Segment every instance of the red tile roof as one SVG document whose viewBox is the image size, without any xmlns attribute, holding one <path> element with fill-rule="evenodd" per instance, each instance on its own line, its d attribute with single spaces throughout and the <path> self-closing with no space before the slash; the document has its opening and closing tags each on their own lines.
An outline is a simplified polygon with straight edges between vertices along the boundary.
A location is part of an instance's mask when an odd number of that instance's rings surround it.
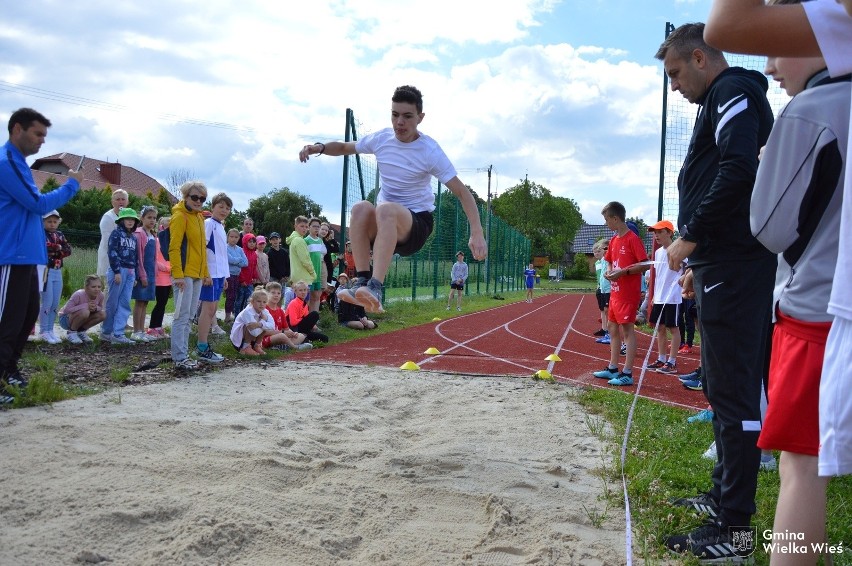
<svg viewBox="0 0 852 566">
<path fill-rule="evenodd" d="M 166 189 L 153 178 L 132 167 L 85 157 L 83 161 L 84 180 L 82 184 L 83 191 L 93 188 L 102 189 L 108 185 L 114 190 L 121 188 L 130 193 L 144 198 L 150 191 L 155 198 L 161 189 Z M 65 152 L 64 153 L 43 157 L 36 160 L 31 167 L 36 185 L 41 188 L 51 176 L 61 184 L 65 182 L 69 170 L 77 167 L 82 156 Z M 176 198 L 166 191 L 172 203 L 178 202 Z"/>
</svg>

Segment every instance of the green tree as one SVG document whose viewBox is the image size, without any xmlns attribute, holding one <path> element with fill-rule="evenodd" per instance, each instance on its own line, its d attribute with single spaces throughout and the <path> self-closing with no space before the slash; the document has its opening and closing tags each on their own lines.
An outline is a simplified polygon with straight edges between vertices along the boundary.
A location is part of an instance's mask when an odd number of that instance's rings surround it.
<svg viewBox="0 0 852 566">
<path fill-rule="evenodd" d="M 98 232 L 100 221 L 104 213 L 112 207 L 111 198 L 113 188 L 107 184 L 104 188 L 100 189 L 93 187 L 80 190 L 77 195 L 59 209 L 62 219 L 62 226 L 69 229 Z M 159 216 L 170 215 L 171 203 L 168 199 L 168 194 L 161 188 L 156 196 L 149 190 L 144 198 L 130 193 L 128 206 L 138 212 L 145 204 L 152 204 L 157 207 Z M 50 177 L 42 187 L 41 193 L 49 193 L 60 186 L 54 177 Z"/>
<path fill-rule="evenodd" d="M 284 187 L 279 189 L 274 189 L 266 195 L 250 200 L 248 211 L 240 217 L 234 213 L 230 217 L 239 219 L 240 223 L 246 215 L 253 219 L 256 233 L 261 234 L 268 234 L 274 231 L 281 233 L 283 238 L 292 231 L 295 217 L 301 214 L 308 217 L 315 216 L 327 220 L 321 214 L 321 206 L 308 197 Z"/>
<path fill-rule="evenodd" d="M 534 255 L 546 255 L 557 261 L 561 260 L 582 223 L 582 217 L 576 202 L 570 198 L 553 196 L 548 189 L 525 178 L 517 185 L 507 190 L 492 202 L 494 213 L 529 238 L 531 242 L 531 250 Z"/>
</svg>

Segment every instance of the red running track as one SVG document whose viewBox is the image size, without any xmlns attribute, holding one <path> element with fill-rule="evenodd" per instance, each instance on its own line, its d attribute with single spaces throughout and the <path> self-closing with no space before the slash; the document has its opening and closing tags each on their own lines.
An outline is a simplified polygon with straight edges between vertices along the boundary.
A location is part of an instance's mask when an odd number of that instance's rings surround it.
<svg viewBox="0 0 852 566">
<path fill-rule="evenodd" d="M 609 346 L 595 343 L 593 333 L 600 327 L 599 314 L 594 294 L 551 294 L 537 297 L 533 303 L 517 302 L 469 314 L 447 313 L 447 319 L 380 335 L 374 335 L 328 348 L 318 349 L 299 356 L 300 359 L 332 360 L 347 364 L 398 367 L 408 361 L 414 361 L 421 369 L 471 375 L 504 375 L 530 377 L 540 369 L 548 369 L 558 381 L 596 387 L 614 388 L 601 379 L 594 378 L 591 372 L 604 368 L 609 361 Z M 641 396 L 684 408 L 701 409 L 707 406 L 703 393 L 684 389 L 676 375 L 661 374 L 648 370 L 642 383 Z M 651 335 L 637 331 L 637 353 L 633 371 L 636 383 L 651 340 Z M 688 373 L 699 365 L 698 347 L 694 354 L 677 356 L 679 373 Z M 544 359 L 552 353 L 558 354 L 562 362 L 549 362 Z M 635 385 L 616 388 L 632 394 L 637 390 Z M 431 355 L 423 353 L 430 347 L 436 347 L 441 354 Z M 656 361 L 655 346 L 649 361 Z"/>
</svg>

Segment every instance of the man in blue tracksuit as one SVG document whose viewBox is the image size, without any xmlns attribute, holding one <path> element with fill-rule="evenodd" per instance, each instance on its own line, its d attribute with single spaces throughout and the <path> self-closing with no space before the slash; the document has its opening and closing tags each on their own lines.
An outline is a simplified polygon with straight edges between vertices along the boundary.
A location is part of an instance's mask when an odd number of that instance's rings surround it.
<svg viewBox="0 0 852 566">
<path fill-rule="evenodd" d="M 18 363 L 30 332 L 38 316 L 40 305 L 36 266 L 47 263 L 45 232 L 42 223 L 43 215 L 64 205 L 78 192 L 83 177 L 81 171 L 69 171 L 67 182 L 52 192 L 41 194 L 33 179 L 26 157 L 36 154 L 45 140 L 50 121 L 38 112 L 28 108 L 21 108 L 12 114 L 8 123 L 9 138 L 0 155 L 0 208 L 3 212 L 4 229 L 0 231 L 0 403 L 10 403 L 13 399 L 5 389 L 6 385 L 25 386 L 27 382 L 19 372 Z"/>
<path fill-rule="evenodd" d="M 691 103 L 700 105 L 691 140 L 678 180 L 680 237 L 667 249 L 670 267 L 679 269 L 688 256 L 690 265 L 684 278 L 684 293 L 694 292 L 700 314 L 702 335 L 701 358 L 704 392 L 714 411 L 713 426 L 718 458 L 712 476 L 713 486 L 709 492 L 674 502 L 710 514 L 710 522 L 686 535 L 670 536 L 666 543 L 670 551 L 689 552 L 701 560 L 738 561 L 741 557 L 732 543 L 740 539 L 735 527 L 748 527 L 755 510 L 755 494 L 761 453 L 756 444 L 761 428 L 760 398 L 768 357 L 776 256 L 761 245 L 751 233 L 749 214 L 760 148 L 766 144 L 774 119 L 766 95 L 768 80 L 760 73 L 728 65 L 723 54 L 703 41 L 704 24 L 685 24 L 672 32 L 657 52 L 674 91 L 678 91 Z"/>
</svg>

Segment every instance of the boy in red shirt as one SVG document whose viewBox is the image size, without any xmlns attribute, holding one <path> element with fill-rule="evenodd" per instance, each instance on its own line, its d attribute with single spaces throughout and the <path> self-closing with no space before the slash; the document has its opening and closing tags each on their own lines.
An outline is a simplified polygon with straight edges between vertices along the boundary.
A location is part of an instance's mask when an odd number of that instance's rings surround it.
<svg viewBox="0 0 852 566">
<path fill-rule="evenodd" d="M 640 239 L 626 224 L 626 210 L 623 204 L 616 202 L 611 202 L 602 209 L 602 214 L 608 227 L 617 233 L 612 238 L 604 258 L 611 265 L 604 277 L 611 282 L 611 291 L 608 315 L 609 336 L 622 336 L 627 346 L 625 363 L 622 371 L 618 373 L 618 359 L 620 352 L 620 346 L 617 340 L 611 342 L 610 364 L 604 369 L 593 373 L 596 378 L 607 379 L 609 384 L 620 386 L 633 385 L 632 370 L 636 352 L 636 339 L 634 331 L 634 325 L 638 308 L 641 301 L 641 285 L 642 275 L 651 265 L 636 265 L 648 261 L 647 253 Z"/>
<path fill-rule="evenodd" d="M 299 351 L 304 350 L 308 350 L 312 348 L 312 344 L 306 340 L 307 336 L 301 333 L 291 331 L 288 327 L 286 321 L 286 313 L 281 307 L 282 287 L 280 283 L 272 281 L 266 284 L 265 287 L 269 297 L 266 309 L 271 315 L 278 333 L 270 336 L 264 336 L 262 340 L 262 347 L 268 349 L 273 348 L 285 350 L 291 348 Z"/>
</svg>

